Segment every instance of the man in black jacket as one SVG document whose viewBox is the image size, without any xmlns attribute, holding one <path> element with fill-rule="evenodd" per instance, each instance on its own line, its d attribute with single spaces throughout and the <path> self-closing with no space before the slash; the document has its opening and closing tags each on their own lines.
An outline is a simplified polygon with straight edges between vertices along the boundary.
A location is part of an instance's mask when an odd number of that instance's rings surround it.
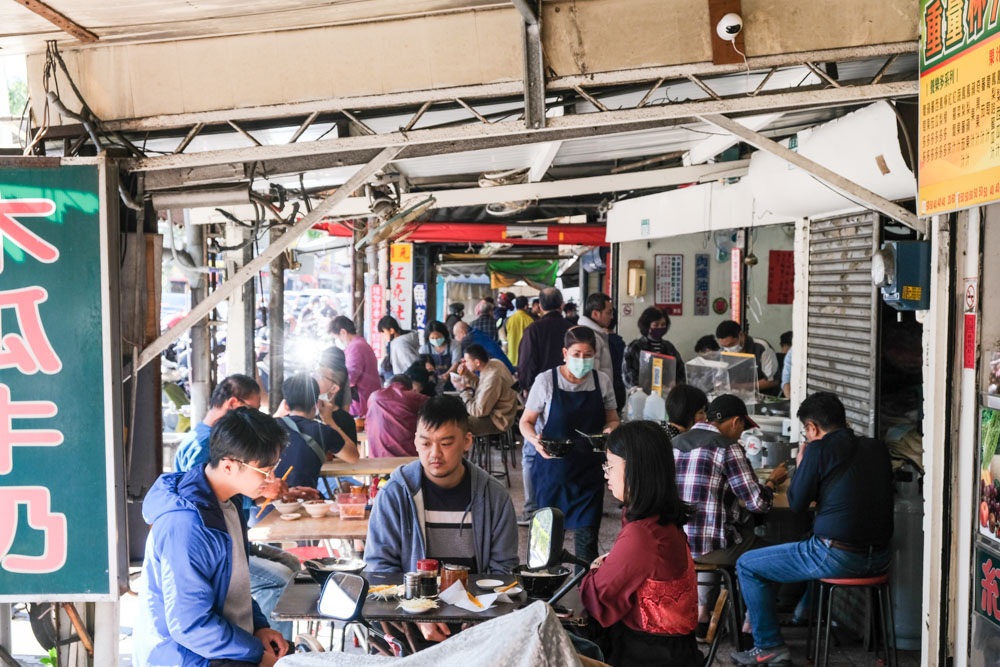
<svg viewBox="0 0 1000 667">
<path fill-rule="evenodd" d="M 796 472 L 787 494 L 792 511 L 803 512 L 815 501 L 816 513 L 812 537 L 805 541 L 764 548 L 744 554 L 737 562 L 737 574 L 750 617 L 755 645 L 750 651 L 732 654 L 733 661 L 742 665 L 790 665 L 790 651 L 781 636 L 776 618 L 772 582 L 789 583 L 821 578 L 858 578 L 874 576 L 887 570 L 890 561 L 889 544 L 893 531 L 893 490 L 890 457 L 885 443 L 855 435 L 847 426 L 844 406 L 834 394 L 823 392 L 808 397 L 799 408 L 797 416 L 803 427 L 804 442 L 800 443 Z"/>
</svg>

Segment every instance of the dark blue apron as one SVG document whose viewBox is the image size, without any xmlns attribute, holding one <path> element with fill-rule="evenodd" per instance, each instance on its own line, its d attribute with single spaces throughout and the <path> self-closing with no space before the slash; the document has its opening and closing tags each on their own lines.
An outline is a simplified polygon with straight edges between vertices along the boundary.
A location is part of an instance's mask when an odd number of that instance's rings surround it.
<svg viewBox="0 0 1000 667">
<path fill-rule="evenodd" d="M 602 467 L 605 458 L 603 454 L 593 452 L 591 446 L 576 430 L 589 434 L 599 434 L 605 426 L 605 408 L 597 373 L 593 372 L 595 387 L 592 391 L 570 392 L 559 389 L 558 367 L 551 369 L 553 390 L 549 412 L 541 436 L 546 439 L 572 439 L 575 446 L 567 456 L 559 459 L 546 459 L 540 455 L 535 457 L 532 467 L 532 485 L 538 507 L 557 507 L 565 514 L 565 528 L 572 529 L 599 525 L 602 517 L 605 482 Z"/>
</svg>

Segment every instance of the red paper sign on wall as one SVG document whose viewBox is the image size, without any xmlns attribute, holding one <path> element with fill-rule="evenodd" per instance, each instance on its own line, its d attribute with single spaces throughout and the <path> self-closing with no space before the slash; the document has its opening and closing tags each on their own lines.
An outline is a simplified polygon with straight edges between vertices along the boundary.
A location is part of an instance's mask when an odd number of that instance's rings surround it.
<svg viewBox="0 0 1000 667">
<path fill-rule="evenodd" d="M 794 293 L 794 251 L 770 250 L 768 264 L 768 283 L 767 304 L 786 305 L 793 303 Z"/>
</svg>

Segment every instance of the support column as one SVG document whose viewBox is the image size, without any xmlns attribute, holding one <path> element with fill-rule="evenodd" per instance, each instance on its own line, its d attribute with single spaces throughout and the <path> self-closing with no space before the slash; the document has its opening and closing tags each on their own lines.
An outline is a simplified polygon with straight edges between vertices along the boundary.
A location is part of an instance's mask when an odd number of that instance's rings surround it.
<svg viewBox="0 0 1000 667">
<path fill-rule="evenodd" d="M 191 327 L 190 334 L 189 367 L 191 402 L 191 421 L 192 427 L 203 420 L 207 411 L 212 388 L 210 381 L 210 348 L 209 327 L 206 319 L 201 319 Z M 196 266 L 205 266 L 205 255 L 203 226 L 192 224 L 189 218 L 189 211 L 185 209 L 182 213 L 185 227 L 185 248 Z M 191 309 L 195 307 L 207 295 L 207 286 L 206 275 L 201 273 L 188 272 Z"/>
<path fill-rule="evenodd" d="M 254 377 L 254 329 L 253 325 L 254 295 L 253 279 L 247 281 L 229 297 L 226 340 L 226 374 L 242 373 Z M 252 243 L 241 248 L 226 253 L 227 280 L 232 280 L 236 274 L 252 257 Z M 234 223 L 226 223 L 225 246 L 238 246 L 247 240 L 247 229 Z"/>
<path fill-rule="evenodd" d="M 269 378 L 269 411 L 273 414 L 283 399 L 282 383 L 284 378 L 284 277 L 286 265 L 285 255 L 281 254 L 270 265 L 271 278 L 268 311 L 269 350 L 268 354 L 269 368 L 268 372 Z M 283 233 L 281 229 L 275 228 L 270 231 L 270 242 L 275 244 Z"/>
</svg>

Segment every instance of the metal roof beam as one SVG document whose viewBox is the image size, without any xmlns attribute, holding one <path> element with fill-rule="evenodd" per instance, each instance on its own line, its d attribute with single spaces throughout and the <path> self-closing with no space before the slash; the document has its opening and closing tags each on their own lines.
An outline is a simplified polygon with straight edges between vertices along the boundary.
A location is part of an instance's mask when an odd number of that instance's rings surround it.
<svg viewBox="0 0 1000 667">
<path fill-rule="evenodd" d="M 710 114 L 699 116 L 702 120 L 729 132 L 761 150 L 769 152 L 812 175 L 838 190 L 846 197 L 900 222 L 925 236 L 927 232 L 926 221 L 918 218 L 915 214 L 854 182 L 849 180 L 818 163 L 722 115 Z"/>
<path fill-rule="evenodd" d="M 407 133 L 396 132 L 378 135 L 346 137 L 310 142 L 208 151 L 189 154 L 155 156 L 131 161 L 127 166 L 133 171 L 159 171 L 256 161 L 285 161 L 287 171 L 266 164 L 269 174 L 290 173 L 303 170 L 297 161 L 317 158 L 314 163 L 336 166 L 360 163 L 359 154 L 370 160 L 370 153 L 392 145 L 401 149 L 399 159 L 498 147 L 502 145 L 519 145 L 649 129 L 667 126 L 678 121 L 708 114 L 738 114 L 863 103 L 868 101 L 918 95 L 918 81 L 908 81 L 823 89 L 682 103 L 549 118 L 547 127 L 539 130 L 528 130 L 521 121 L 469 124 L 452 127 L 413 130 Z"/>
</svg>

